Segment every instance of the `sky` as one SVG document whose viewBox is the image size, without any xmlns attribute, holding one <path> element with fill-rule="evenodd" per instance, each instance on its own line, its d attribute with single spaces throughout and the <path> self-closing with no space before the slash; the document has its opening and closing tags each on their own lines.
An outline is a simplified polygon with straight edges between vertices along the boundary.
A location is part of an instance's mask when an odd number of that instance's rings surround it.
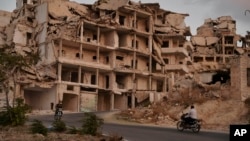
<svg viewBox="0 0 250 141">
<path fill-rule="evenodd" d="M 199 26 L 203 25 L 205 19 L 211 18 L 212 19 L 216 19 L 221 16 L 231 16 L 236 22 L 237 34 L 244 35 L 242 36 L 246 35 L 246 31 L 250 31 L 250 4 L 250 0 L 140 0 L 143 3 L 159 3 L 161 8 L 167 10 L 179 13 L 184 13 L 189 15 L 185 20 L 186 26 L 190 26 L 192 34 L 194 35 L 196 34 L 196 30 Z M 16 5 L 16 0 L 0 0 L 0 10 L 12 11 L 15 9 Z M 75 1 L 79 3 L 92 4 L 97 0 L 69 0 L 71 1 Z M 132 0 L 136 2 L 139 0 L 134 0 Z"/>
</svg>

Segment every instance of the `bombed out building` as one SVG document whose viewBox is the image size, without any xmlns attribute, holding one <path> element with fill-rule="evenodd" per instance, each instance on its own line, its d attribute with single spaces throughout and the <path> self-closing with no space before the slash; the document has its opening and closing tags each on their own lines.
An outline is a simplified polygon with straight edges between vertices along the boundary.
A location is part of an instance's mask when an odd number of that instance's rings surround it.
<svg viewBox="0 0 250 141">
<path fill-rule="evenodd" d="M 147 3 L 135 2 L 128 0 L 98 0 L 93 5 L 81 4 L 67 0 L 16 0 L 16 8 L 12 13 L 3 11 L 0 11 L 0 18 L 5 20 L 0 25 L 0 46 L 14 44 L 16 53 L 25 54 L 31 51 L 35 51 L 39 52 L 40 60 L 36 65 L 29 68 L 23 68 L 23 74 L 16 78 L 16 84 L 14 90 L 9 97 L 20 97 L 35 110 L 49 110 L 53 109 L 55 104 L 62 101 L 64 110 L 77 112 L 86 111 L 103 111 L 108 110 L 133 108 L 146 101 L 158 101 L 169 94 L 179 77 L 198 72 L 202 82 L 207 83 L 212 81 L 214 75 L 220 70 L 230 70 L 231 58 L 241 58 L 247 49 L 249 45 L 247 38 L 237 35 L 235 26 L 236 22 L 229 16 L 221 17 L 216 20 L 207 19 L 203 25 L 197 29 L 197 35 L 192 36 L 190 32 L 190 28 L 185 24 L 185 17 L 190 15 L 165 10 L 160 8 L 159 3 Z M 0 94 L 1 101 L 0 102 L 1 106 L 5 105 L 4 94 Z M 244 39 L 244 44 L 241 48 L 237 47 L 237 42 Z M 230 76 L 233 71 L 226 71 L 226 76 Z M 190 42 L 186 39 L 191 37 Z M 238 78 L 231 75 L 231 78 Z M 244 88 L 239 86 L 239 89 Z"/>
</svg>

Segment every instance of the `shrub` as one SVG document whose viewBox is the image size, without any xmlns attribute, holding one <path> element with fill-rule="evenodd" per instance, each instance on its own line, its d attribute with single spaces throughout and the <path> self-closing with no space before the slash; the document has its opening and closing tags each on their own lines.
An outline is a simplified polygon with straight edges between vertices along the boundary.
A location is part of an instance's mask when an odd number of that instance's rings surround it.
<svg viewBox="0 0 250 141">
<path fill-rule="evenodd" d="M 37 120 L 34 120 L 31 126 L 31 131 L 33 134 L 38 133 L 43 135 L 46 136 L 48 132 L 48 129 L 43 125 L 41 121 Z"/>
<path fill-rule="evenodd" d="M 53 122 L 52 125 L 55 131 L 57 132 L 61 132 L 66 131 L 67 127 L 66 129 L 66 125 L 63 121 L 59 120 L 57 120 Z"/>
<path fill-rule="evenodd" d="M 28 113 L 29 112 L 31 108 L 26 104 L 24 104 L 24 100 L 20 98 L 17 98 L 16 101 L 16 106 L 12 107 L 7 107 L 7 111 L 2 111 L 0 114 L 0 125 L 6 126 L 9 125 L 15 126 L 24 125 L 27 119 L 28 119 L 26 115 L 26 113 Z"/>
<path fill-rule="evenodd" d="M 85 113 L 83 118 L 82 121 L 83 122 L 82 125 L 81 134 L 87 134 L 95 136 L 96 135 L 98 130 L 103 124 L 103 119 L 99 118 L 93 113 Z"/>
</svg>

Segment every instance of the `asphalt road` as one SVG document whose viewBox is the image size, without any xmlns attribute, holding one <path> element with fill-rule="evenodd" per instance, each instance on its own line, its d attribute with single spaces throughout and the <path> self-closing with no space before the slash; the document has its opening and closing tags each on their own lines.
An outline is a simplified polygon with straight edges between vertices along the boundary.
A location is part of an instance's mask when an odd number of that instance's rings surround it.
<svg viewBox="0 0 250 141">
<path fill-rule="evenodd" d="M 185 130 L 182 132 L 176 130 L 178 129 L 173 128 L 153 127 L 149 126 L 137 125 L 128 125 L 120 124 L 108 123 L 104 123 L 103 127 L 102 125 L 102 130 L 104 134 L 117 135 L 122 136 L 125 140 L 130 141 L 229 141 L 229 134 L 227 133 L 223 133 L 204 131 L 201 129 L 200 133 L 194 133 L 190 131 L 192 130 Z M 71 126 L 80 127 L 81 125 L 80 121 L 83 116 L 83 113 L 70 113 L 68 114 L 64 114 L 62 120 L 67 124 L 65 125 Z M 30 122 L 34 119 L 41 120 L 45 126 L 49 127 L 54 120 L 54 119 L 53 115 L 30 115 L 29 118 Z M 100 114 L 104 114 L 106 113 L 102 113 Z"/>
</svg>

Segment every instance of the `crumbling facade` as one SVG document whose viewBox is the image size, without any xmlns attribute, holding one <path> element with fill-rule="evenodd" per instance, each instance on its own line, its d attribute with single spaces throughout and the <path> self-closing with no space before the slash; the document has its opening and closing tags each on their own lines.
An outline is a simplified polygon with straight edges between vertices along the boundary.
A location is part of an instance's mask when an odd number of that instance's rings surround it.
<svg viewBox="0 0 250 141">
<path fill-rule="evenodd" d="M 80 111 L 102 111 L 116 109 L 122 109 L 133 108 L 145 101 L 157 101 L 171 92 L 176 82 L 180 77 L 198 72 L 203 82 L 210 82 L 212 76 L 217 70 L 224 69 L 229 69 L 228 65 L 230 58 L 238 54 L 236 42 L 241 39 L 245 40 L 235 33 L 235 21 L 230 17 L 221 17 L 217 20 L 208 19 L 202 27 L 198 28 L 197 35 L 192 36 L 189 27 L 185 25 L 185 18 L 188 14 L 177 13 L 161 9 L 158 3 L 138 3 L 127 0 L 110 0 L 106 1 L 98 0 L 93 5 L 81 4 L 65 0 L 17 0 L 17 8 L 11 13 L 0 12 L 0 18 L 4 18 L 6 22 L 0 24 L 1 32 L 1 36 L 0 45 L 15 45 L 16 52 L 23 54 L 34 51 L 38 51 L 40 55 L 40 61 L 34 66 L 23 69 L 23 73 L 16 80 L 17 84 L 15 87 L 12 97 L 20 97 L 24 98 L 26 103 L 32 106 L 33 110 L 53 110 L 55 104 L 62 100 L 64 110 L 79 112 Z M 191 37 L 191 42 L 186 38 Z M 248 47 L 250 42 L 245 42 Z"/>
</svg>

